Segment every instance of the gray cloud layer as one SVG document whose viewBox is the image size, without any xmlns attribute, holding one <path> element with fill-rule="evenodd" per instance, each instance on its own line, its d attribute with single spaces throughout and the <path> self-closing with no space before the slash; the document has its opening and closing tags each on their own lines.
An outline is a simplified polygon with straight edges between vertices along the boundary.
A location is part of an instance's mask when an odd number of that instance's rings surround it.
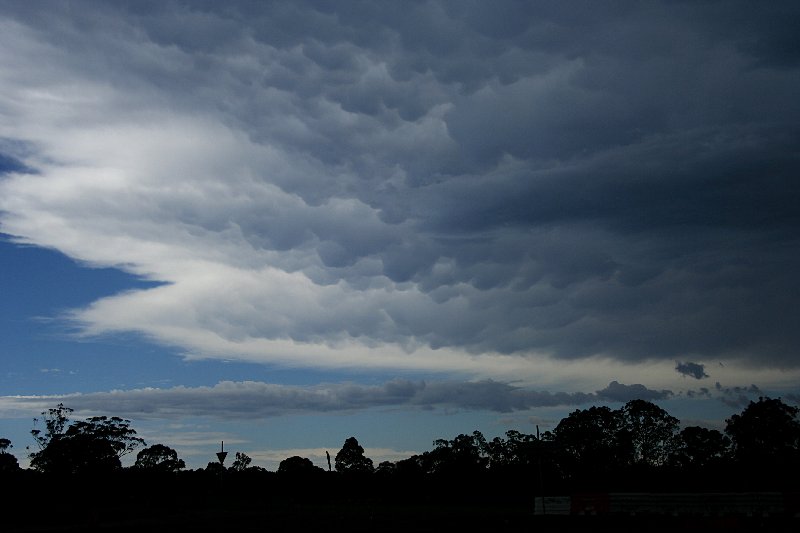
<svg viewBox="0 0 800 533">
<path fill-rule="evenodd" d="M 178 418 L 186 416 L 212 416 L 241 419 L 308 413 L 327 413 L 355 411 L 378 407 L 394 407 L 441 408 L 509 412 L 541 407 L 571 406 L 599 402 L 623 402 L 638 398 L 654 401 L 671 397 L 671 391 L 654 391 L 640 384 L 626 385 L 614 381 L 606 388 L 595 393 L 542 392 L 491 380 L 476 382 L 420 382 L 399 379 L 372 386 L 352 383 L 328 384 L 311 387 L 292 386 L 258 382 L 221 382 L 211 387 L 177 387 L 166 389 L 140 389 L 57 396 L 4 397 L 0 403 L 3 410 L 30 408 L 43 409 L 61 402 L 79 412 L 110 413 L 120 416 L 143 418 Z"/>
<path fill-rule="evenodd" d="M 55 247 L 89 263 L 110 264 L 174 284 L 108 301 L 75 317 L 92 332 L 132 329 L 192 351 L 232 355 L 253 339 L 310 344 L 448 348 L 468 353 L 547 354 L 564 359 L 602 355 L 626 361 L 724 357 L 764 365 L 797 367 L 800 339 L 798 306 L 800 259 L 799 55 L 797 3 L 680 3 L 651 1 L 583 9 L 560 2 L 450 2 L 104 3 L 73 10 L 70 4 L 10 4 L 0 10 L 3 34 L 0 165 L 0 229 L 27 241 Z M 529 400 L 500 395 L 508 408 Z"/>
</svg>

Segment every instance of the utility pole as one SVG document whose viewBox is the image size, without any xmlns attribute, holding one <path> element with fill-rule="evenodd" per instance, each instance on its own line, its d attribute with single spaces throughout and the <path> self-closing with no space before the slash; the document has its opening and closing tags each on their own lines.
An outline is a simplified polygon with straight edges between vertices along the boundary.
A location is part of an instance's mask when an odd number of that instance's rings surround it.
<svg viewBox="0 0 800 533">
<path fill-rule="evenodd" d="M 540 438 L 539 427 L 537 423 L 536 427 L 536 431 L 538 454 L 537 452 L 538 463 L 539 485 L 539 491 L 541 500 L 542 508 L 542 514 L 545 515 L 546 511 L 544 489 L 544 485 L 542 465 L 542 456 L 543 454 L 542 443 Z"/>
</svg>

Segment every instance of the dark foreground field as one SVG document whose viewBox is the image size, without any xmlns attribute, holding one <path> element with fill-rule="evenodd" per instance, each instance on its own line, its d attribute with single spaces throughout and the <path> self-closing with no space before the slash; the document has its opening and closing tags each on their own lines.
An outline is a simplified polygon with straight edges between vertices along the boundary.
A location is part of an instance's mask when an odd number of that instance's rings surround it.
<svg viewBox="0 0 800 533">
<path fill-rule="evenodd" d="M 524 486 L 464 484 L 458 488 L 431 484 L 420 486 L 334 483 L 254 483 L 234 478 L 215 480 L 187 478 L 180 481 L 166 478 L 160 483 L 139 483 L 134 479 L 119 479 L 110 485 L 93 480 L 34 478 L 36 483 L 23 483 L 4 487 L 0 529 L 3 533 L 69 531 L 149 532 L 158 531 L 216 532 L 220 531 L 271 532 L 338 531 L 349 532 L 551 532 L 705 532 L 712 531 L 741 532 L 758 531 L 783 533 L 800 531 L 800 520 L 791 512 L 767 516 L 736 513 L 724 516 L 678 516 L 649 513 L 596 515 L 544 516 L 534 513 L 534 497 Z"/>
<path fill-rule="evenodd" d="M 121 515 L 104 509 L 78 510 L 72 515 L 56 520 L 45 519 L 47 508 L 42 508 L 39 516 L 30 516 L 21 522 L 7 523 L 3 530 L 11 532 L 58 531 L 116 531 L 125 532 L 180 531 L 204 532 L 221 531 L 270 532 L 335 531 L 360 532 L 466 532 L 470 531 L 493 532 L 673 532 L 715 531 L 738 532 L 760 531 L 769 532 L 797 532 L 800 525 L 799 520 L 782 517 L 739 517 L 587 516 L 534 516 L 531 510 L 518 507 L 438 505 L 434 506 L 384 505 L 338 505 L 317 505 L 265 506 L 260 509 L 229 509 L 161 510 L 139 509 Z"/>
<path fill-rule="evenodd" d="M 600 510 L 599 515 L 543 516 L 534 512 L 535 484 L 523 477 L 484 476 L 402 478 L 374 476 L 345 476 L 327 472 L 310 476 L 288 477 L 269 472 L 246 472 L 215 475 L 200 471 L 161 475 L 127 470 L 104 476 L 48 476 L 25 470 L 3 478 L 1 532 L 104 531 L 127 532 L 173 531 L 202 532 L 223 531 L 272 532 L 337 531 L 355 532 L 563 532 L 582 531 L 601 532 L 700 532 L 715 531 L 738 532 L 758 531 L 782 533 L 800 531 L 800 519 L 796 518 L 800 496 L 792 492 L 755 493 L 757 499 L 772 502 L 765 512 L 734 506 L 724 512 L 676 513 L 638 512 L 631 517 L 630 501 L 637 501 L 635 494 L 623 495 L 627 510 L 620 514 L 596 495 L 573 496 L 559 512 L 575 511 L 577 503 Z M 650 504 L 675 500 L 675 493 L 651 494 Z M 700 501 L 712 501 L 711 494 L 697 496 Z M 558 512 L 553 503 L 547 512 Z"/>
</svg>

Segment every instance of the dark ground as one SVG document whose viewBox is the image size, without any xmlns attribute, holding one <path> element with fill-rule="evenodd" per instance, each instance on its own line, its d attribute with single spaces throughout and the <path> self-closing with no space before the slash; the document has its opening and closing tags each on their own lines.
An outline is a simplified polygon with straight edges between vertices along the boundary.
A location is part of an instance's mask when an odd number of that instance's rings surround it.
<svg viewBox="0 0 800 533">
<path fill-rule="evenodd" d="M 60 516 L 50 514 L 46 504 L 39 509 L 39 513 L 8 522 L 1 529 L 8 532 L 93 531 L 138 532 L 167 531 L 215 532 L 220 531 L 269 532 L 335 531 L 360 532 L 483 532 L 630 532 L 706 532 L 710 531 L 743 532 L 757 531 L 783 533 L 800 531 L 800 520 L 796 518 L 769 517 L 573 516 L 534 516 L 531 506 L 432 505 L 348 504 L 271 504 L 266 502 L 259 508 L 224 508 L 215 506 L 192 509 L 143 508 L 124 510 L 124 506 L 108 509 L 89 506 Z"/>
<path fill-rule="evenodd" d="M 272 473 L 213 477 L 190 472 L 177 476 L 139 476 L 128 472 L 109 478 L 52 477 L 26 473 L 0 479 L 2 484 L 0 533 L 71 531 L 147 532 L 164 531 L 216 532 L 221 531 L 266 532 L 345 531 L 350 533 L 369 532 L 546 532 L 637 532 L 772 532 L 779 533 L 800 531 L 800 519 L 793 516 L 732 516 L 722 517 L 642 515 L 636 516 L 544 516 L 534 514 L 534 493 L 520 480 L 486 478 L 436 481 L 430 478 L 409 480 L 328 476 L 286 479 Z"/>
</svg>

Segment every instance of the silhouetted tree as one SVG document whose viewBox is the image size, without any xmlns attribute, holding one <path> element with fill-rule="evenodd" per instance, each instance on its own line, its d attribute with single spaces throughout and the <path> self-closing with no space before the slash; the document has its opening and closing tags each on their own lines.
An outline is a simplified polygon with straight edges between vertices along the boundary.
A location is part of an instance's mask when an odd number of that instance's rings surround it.
<svg viewBox="0 0 800 533">
<path fill-rule="evenodd" d="M 694 426 L 690 426 L 683 429 L 676 439 L 676 445 L 670 461 L 680 467 L 697 469 L 717 464 L 724 460 L 730 452 L 730 439 L 717 430 Z"/>
<path fill-rule="evenodd" d="M 405 478 L 414 477 L 418 477 L 424 475 L 428 470 L 426 466 L 427 460 L 425 456 L 429 452 L 426 452 L 420 455 L 416 454 L 408 458 L 399 460 L 395 463 L 394 474 Z"/>
<path fill-rule="evenodd" d="M 664 465 L 672 454 L 676 444 L 676 435 L 679 425 L 679 420 L 660 407 L 648 401 L 638 399 L 627 402 L 622 408 L 621 413 L 623 426 L 621 430 L 627 432 L 632 449 L 634 463 L 650 466 L 659 466 Z"/>
<path fill-rule="evenodd" d="M 93 439 L 106 441 L 112 446 L 116 455 L 120 458 L 132 452 L 137 448 L 145 444 L 144 440 L 136 436 L 136 431 L 130 427 L 130 421 L 117 417 L 98 416 L 89 418 L 83 421 L 77 421 L 70 425 L 66 432 L 66 436 L 84 435 Z"/>
<path fill-rule="evenodd" d="M 249 456 L 242 452 L 236 452 L 234 461 L 230 468 L 234 471 L 245 471 L 249 466 L 252 460 Z"/>
<path fill-rule="evenodd" d="M 488 456 L 490 470 L 528 469 L 537 465 L 540 451 L 540 443 L 535 435 L 524 434 L 516 430 L 508 430 L 506 434 L 506 439 L 497 436 L 485 445 L 486 452 Z"/>
<path fill-rule="evenodd" d="M 84 434 L 76 435 L 65 435 L 53 440 L 43 450 L 31 455 L 31 467 L 42 472 L 61 474 L 94 473 L 106 473 L 121 468 L 121 462 L 111 442 Z"/>
<path fill-rule="evenodd" d="M 12 454 L 5 452 L 0 452 L 0 472 L 11 472 L 15 471 L 20 470 L 17 458 Z"/>
<path fill-rule="evenodd" d="M 485 453 L 487 446 L 487 442 L 481 432 L 475 430 L 471 435 L 461 434 L 451 440 L 438 439 L 434 441 L 434 449 L 429 453 L 427 458 L 430 463 L 429 467 L 431 472 L 448 475 L 453 474 L 467 474 L 485 471 L 489 461 Z"/>
<path fill-rule="evenodd" d="M 136 437 L 136 432 L 130 426 L 130 421 L 115 417 L 92 417 L 86 420 L 69 423 L 69 415 L 74 411 L 60 404 L 56 407 L 43 412 L 45 431 L 34 428 L 31 433 L 41 450 L 30 455 L 32 468 L 45 472 L 62 473 L 107 472 L 121 467 L 120 457 L 131 452 L 144 443 L 143 439 Z M 39 422 L 34 419 L 34 426 Z"/>
<path fill-rule="evenodd" d="M 344 443 L 343 448 L 336 454 L 334 463 L 337 472 L 356 473 L 372 472 L 374 469 L 372 460 L 364 456 L 364 449 L 359 444 L 355 437 L 349 437 Z"/>
<path fill-rule="evenodd" d="M 786 404 L 779 399 L 761 397 L 758 402 L 750 402 L 742 413 L 731 416 L 726 422 L 725 432 L 731 438 L 735 460 L 746 464 L 773 465 L 785 465 L 798 462 L 798 450 L 800 450 L 800 421 L 798 421 L 798 408 Z"/>
<path fill-rule="evenodd" d="M 221 474 L 227 470 L 222 464 L 217 461 L 211 461 L 207 463 L 204 472 L 217 475 Z"/>
<path fill-rule="evenodd" d="M 562 471 L 567 477 L 582 477 L 617 471 L 622 467 L 631 463 L 633 455 L 633 447 L 629 433 L 623 429 L 625 425 L 621 412 L 604 406 L 598 407 L 593 406 L 585 410 L 576 410 L 560 421 L 553 431 L 554 445 Z"/>
<path fill-rule="evenodd" d="M 138 452 L 134 468 L 151 471 L 166 472 L 175 472 L 185 468 L 185 462 L 181 459 L 179 459 L 175 450 L 167 446 L 160 444 L 155 444 Z"/>
<path fill-rule="evenodd" d="M 17 458 L 12 454 L 7 452 L 7 450 L 13 447 L 13 446 L 10 440 L 5 438 L 0 438 L 0 472 L 10 472 L 19 470 L 19 466 Z"/>
<path fill-rule="evenodd" d="M 42 420 L 45 426 L 44 431 L 35 427 L 41 421 L 37 418 L 33 418 L 34 427 L 30 432 L 36 442 L 41 451 L 48 446 L 51 441 L 62 436 L 69 423 L 69 417 L 74 410 L 65 406 L 60 402 L 55 408 L 51 408 L 41 413 L 43 417 Z"/>
<path fill-rule="evenodd" d="M 384 476 L 388 476 L 394 474 L 396 470 L 396 463 L 389 461 L 382 461 L 375 470 L 376 474 Z"/>
<path fill-rule="evenodd" d="M 320 473 L 325 471 L 321 467 L 317 467 L 310 459 L 297 456 L 293 456 L 281 461 L 278 468 L 278 473 L 288 475 L 304 475 Z"/>
</svg>

